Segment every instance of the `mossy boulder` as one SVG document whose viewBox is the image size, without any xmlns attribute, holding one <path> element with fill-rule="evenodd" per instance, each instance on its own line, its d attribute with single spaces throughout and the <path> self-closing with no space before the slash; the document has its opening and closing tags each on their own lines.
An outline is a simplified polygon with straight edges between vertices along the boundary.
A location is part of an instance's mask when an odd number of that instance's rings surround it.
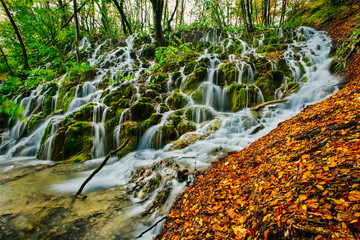
<svg viewBox="0 0 360 240">
<path fill-rule="evenodd" d="M 34 115 L 28 120 L 27 127 L 27 132 L 28 134 L 32 132 L 45 118 L 45 115 L 43 114 L 36 114 L 38 115 Z"/>
<path fill-rule="evenodd" d="M 254 85 L 234 84 L 233 84 L 228 87 L 227 91 L 228 91 L 230 109 L 233 113 L 234 112 L 238 111 L 246 107 L 250 107 L 255 106 L 258 102 L 258 90 Z"/>
<path fill-rule="evenodd" d="M 153 105 L 153 104 L 150 103 L 143 99 L 140 99 L 139 101 L 130 107 L 131 114 L 134 121 L 142 121 L 151 117 L 152 114 L 155 113 L 155 109 Z"/>
<path fill-rule="evenodd" d="M 128 143 L 117 153 L 117 155 L 119 159 L 123 157 L 129 153 L 135 150 L 137 146 L 139 138 L 139 126 L 137 122 L 131 121 L 127 121 L 121 125 L 121 129 L 120 140 L 119 145 L 123 145 L 121 144 L 128 139 L 129 139 Z"/>
<path fill-rule="evenodd" d="M 262 75 L 255 81 L 255 85 L 260 88 L 260 89 L 263 94 L 264 99 L 265 101 L 269 101 L 274 99 L 276 89 L 280 87 L 284 80 L 284 76 L 282 72 L 277 70 L 275 70 L 266 73 Z"/>
<path fill-rule="evenodd" d="M 59 127 L 51 140 L 50 137 L 52 126 L 55 123 L 51 122 L 50 122 L 46 128 L 42 138 L 40 148 L 37 154 L 37 158 L 40 159 L 45 159 L 50 158 L 50 160 L 52 160 L 59 161 L 64 160 L 63 153 L 64 144 L 65 138 L 66 126 L 62 125 L 61 123 Z M 47 141 L 52 141 L 52 144 L 47 143 Z M 49 150 L 48 147 L 52 147 Z M 49 154 L 50 152 L 50 156 L 46 156 Z"/>
<path fill-rule="evenodd" d="M 183 108 L 188 102 L 187 98 L 182 95 L 182 94 L 178 92 L 174 92 L 170 97 L 166 99 L 166 102 L 168 106 L 169 106 L 171 110 L 175 110 Z"/>
<path fill-rule="evenodd" d="M 154 125 L 158 124 L 161 120 L 162 116 L 162 114 L 157 113 L 153 113 L 150 118 L 144 121 L 144 125 L 143 123 L 145 129 L 147 129 Z"/>
<path fill-rule="evenodd" d="M 91 152 L 93 145 L 92 137 L 93 133 L 93 126 L 88 122 L 76 122 L 68 127 L 65 133 L 63 156 L 64 159 L 68 159 L 68 161 L 81 161 L 79 162 L 85 161 L 91 159 Z"/>
<path fill-rule="evenodd" d="M 188 95 L 189 95 L 196 89 L 198 85 L 206 79 L 207 72 L 207 68 L 203 67 L 198 67 L 200 68 L 196 68 L 190 76 L 188 76 L 182 88 L 182 91 Z"/>
<path fill-rule="evenodd" d="M 184 74 L 189 75 L 187 74 L 191 74 L 195 67 L 198 63 L 195 59 L 194 61 L 189 61 L 191 62 L 186 63 L 184 70 Z"/>
<path fill-rule="evenodd" d="M 225 85 L 225 83 L 229 85 L 234 83 L 237 82 L 239 74 L 238 72 L 237 74 L 237 67 L 235 63 L 234 62 L 230 62 L 220 66 L 219 70 L 218 85 L 223 86 Z"/>
<path fill-rule="evenodd" d="M 57 102 L 57 110 L 61 109 L 65 112 L 66 112 L 75 94 L 75 87 L 80 84 L 84 82 L 92 80 L 96 75 L 96 68 L 87 64 L 82 64 L 82 65 L 75 67 L 68 72 L 60 88 L 59 94 Z"/>
<path fill-rule="evenodd" d="M 155 44 L 148 44 L 150 45 L 146 45 L 141 53 L 141 56 L 147 59 L 154 59 L 155 57 L 156 48 Z"/>
<path fill-rule="evenodd" d="M 119 108 L 128 108 L 130 104 L 130 99 L 132 96 L 134 91 L 131 85 L 132 84 L 124 84 L 120 86 L 116 89 L 116 90 L 105 96 L 103 103 L 110 107 L 114 111 Z"/>
<path fill-rule="evenodd" d="M 176 126 L 179 136 L 181 136 L 186 133 L 191 131 L 195 131 L 196 129 L 196 128 L 195 124 L 189 121 L 184 120 L 180 122 L 177 126 L 177 128 Z"/>
<path fill-rule="evenodd" d="M 204 41 L 200 42 L 200 43 L 196 48 L 197 53 L 198 52 L 202 52 L 206 49 L 207 49 L 211 46 L 210 42 Z"/>
<path fill-rule="evenodd" d="M 233 38 L 231 38 L 231 44 L 227 46 L 226 51 L 227 53 L 232 54 L 241 54 L 244 50 L 244 48 L 242 42 L 240 40 Z"/>
<path fill-rule="evenodd" d="M 53 96 L 55 96 L 58 89 L 58 87 L 55 83 L 54 85 L 50 86 L 49 90 L 48 90 L 44 100 L 43 107 L 43 113 L 46 117 L 47 116 L 51 114 L 53 109 L 52 110 L 53 104 Z"/>
<path fill-rule="evenodd" d="M 96 106 L 96 104 L 94 103 L 89 103 L 76 112 L 71 116 L 74 120 L 81 121 L 92 121 L 94 110 L 94 106 Z"/>
</svg>

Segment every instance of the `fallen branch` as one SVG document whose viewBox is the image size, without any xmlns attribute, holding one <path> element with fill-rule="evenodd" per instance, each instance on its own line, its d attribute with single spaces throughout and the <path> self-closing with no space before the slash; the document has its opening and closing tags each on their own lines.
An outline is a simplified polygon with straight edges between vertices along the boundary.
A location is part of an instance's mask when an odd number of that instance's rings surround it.
<svg viewBox="0 0 360 240">
<path fill-rule="evenodd" d="M 258 111 L 265 107 L 265 106 L 273 104 L 283 103 L 287 101 L 286 99 L 279 99 L 277 100 L 273 100 L 266 102 L 263 103 L 256 106 L 252 108 L 251 107 L 251 111 Z"/>
<path fill-rule="evenodd" d="M 69 207 L 71 207 L 76 198 L 80 195 L 86 185 L 100 170 L 104 167 L 111 156 L 118 152 L 125 147 L 129 140 L 128 138 L 121 146 L 114 150 L 111 150 L 107 155 L 104 160 L 92 173 L 83 183 L 79 189 L 73 197 Z M 83 199 L 87 197 L 85 196 L 84 196 Z"/>
<path fill-rule="evenodd" d="M 168 217 L 166 216 L 162 218 L 149 228 L 143 232 L 138 236 L 134 239 L 137 239 L 141 237 L 146 233 L 152 229 L 159 223 Z"/>
<path fill-rule="evenodd" d="M 341 130 L 360 125 L 359 121 L 355 120 L 353 120 L 346 123 L 333 124 L 331 125 L 325 126 L 325 129 L 328 130 Z M 313 137 L 321 133 L 323 130 L 318 127 L 311 129 L 303 133 L 295 134 L 297 135 L 293 135 L 290 137 L 294 137 L 295 140 L 302 140 L 304 139 Z"/>
</svg>

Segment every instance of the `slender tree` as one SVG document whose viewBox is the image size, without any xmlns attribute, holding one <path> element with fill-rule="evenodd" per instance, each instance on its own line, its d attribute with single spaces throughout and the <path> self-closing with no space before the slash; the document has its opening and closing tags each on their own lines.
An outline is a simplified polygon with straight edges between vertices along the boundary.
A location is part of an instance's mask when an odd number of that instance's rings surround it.
<svg viewBox="0 0 360 240">
<path fill-rule="evenodd" d="M 75 20 L 76 34 L 76 44 L 75 49 L 76 47 L 76 52 L 77 60 L 80 61 L 81 59 L 80 60 L 79 48 L 80 34 L 79 27 L 77 11 L 77 7 L 76 0 L 73 0 L 74 16 Z M 0 0 L 2 1 L 4 0 Z"/>
<path fill-rule="evenodd" d="M 26 49 L 19 31 L 16 24 L 11 15 L 4 1 L 5 0 L 1 0 L 1 2 L 6 13 L 6 14 L 10 21 L 12 26 L 13 27 L 20 44 L 23 53 L 24 63 L 24 69 L 28 70 L 29 69 L 30 69 L 28 61 L 28 57 L 27 54 Z"/>
<path fill-rule="evenodd" d="M 9 64 L 8 63 L 7 58 L 4 52 L 3 51 L 1 45 L 0 47 L 0 51 L 8 68 L 11 74 L 13 74 L 13 72 Z"/>
<path fill-rule="evenodd" d="M 176 2 L 174 10 L 170 18 L 167 22 L 169 32 L 173 31 L 171 29 L 171 23 L 173 20 L 178 7 L 179 1 L 180 0 L 176 0 Z"/>
<path fill-rule="evenodd" d="M 162 23 L 163 12 L 164 4 L 164 0 L 150 0 L 152 4 L 153 8 L 153 18 L 155 29 L 155 34 L 158 46 L 165 46 L 166 44 L 166 43 L 163 32 Z"/>
<path fill-rule="evenodd" d="M 120 13 L 122 25 L 124 34 L 132 34 L 132 29 L 130 23 L 128 21 L 124 12 L 124 4 L 123 6 L 124 0 L 120 0 L 120 5 L 119 2 L 116 0 L 112 0 L 118 11 Z"/>
</svg>

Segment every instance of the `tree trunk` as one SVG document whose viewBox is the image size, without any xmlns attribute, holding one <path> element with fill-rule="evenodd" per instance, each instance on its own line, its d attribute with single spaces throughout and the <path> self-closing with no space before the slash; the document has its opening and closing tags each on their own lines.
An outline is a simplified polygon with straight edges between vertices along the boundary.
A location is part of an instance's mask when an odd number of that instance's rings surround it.
<svg viewBox="0 0 360 240">
<path fill-rule="evenodd" d="M 112 0 L 114 4 L 119 12 L 121 17 L 121 20 L 123 28 L 124 34 L 132 34 L 132 31 L 131 26 L 128 21 L 124 12 L 123 8 L 123 4 L 124 0 L 121 0 L 120 3 L 116 0 Z"/>
<path fill-rule="evenodd" d="M 23 53 L 24 61 L 24 69 L 26 70 L 30 69 L 29 65 L 28 60 L 26 49 L 21 36 L 17 27 L 6 5 L 4 1 L 5 0 L 1 0 L 1 2 L 6 13 L 10 21 L 18 39 Z"/>
<path fill-rule="evenodd" d="M 286 8 L 286 0 L 282 0 L 282 11 L 280 21 L 280 27 L 283 23 L 285 18 Z"/>
<path fill-rule="evenodd" d="M 172 22 L 178 7 L 179 0 L 176 0 L 176 3 L 175 8 L 170 18 L 167 22 L 168 27 L 168 31 L 170 32 L 172 31 L 171 28 L 171 22 Z"/>
<path fill-rule="evenodd" d="M 163 32 L 162 25 L 162 18 L 163 14 L 164 0 L 150 0 L 152 4 L 153 8 L 153 17 L 155 29 L 155 33 L 158 47 L 159 46 L 165 46 L 166 44 Z"/>
<path fill-rule="evenodd" d="M 74 16 L 75 20 L 76 34 L 76 47 L 75 45 L 76 51 L 77 61 L 81 62 L 79 61 L 81 60 L 80 58 L 79 49 L 79 45 L 78 47 L 80 39 L 79 26 L 77 14 L 77 11 L 76 0 L 73 0 Z"/>
<path fill-rule="evenodd" d="M 8 65 L 8 63 L 7 58 L 4 52 L 3 51 L 1 46 L 0 45 L 0 50 L 6 64 L 11 74 L 13 74 L 12 68 L 11 70 L 9 63 Z"/>
</svg>

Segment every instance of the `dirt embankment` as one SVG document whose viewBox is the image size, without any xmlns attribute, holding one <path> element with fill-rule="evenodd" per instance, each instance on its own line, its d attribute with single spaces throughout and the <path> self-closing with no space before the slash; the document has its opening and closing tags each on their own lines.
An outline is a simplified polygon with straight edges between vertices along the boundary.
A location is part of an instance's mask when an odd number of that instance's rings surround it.
<svg viewBox="0 0 360 240">
<path fill-rule="evenodd" d="M 182 195 L 168 216 L 163 230 L 155 239 L 251 239 L 255 238 L 266 239 L 292 239 L 296 238 L 319 239 L 338 238 L 347 239 L 359 239 L 360 235 L 360 53 L 360 44 L 354 40 L 354 27 L 358 25 L 360 11 L 356 10 L 347 16 L 342 16 L 317 26 L 329 32 L 335 46 L 334 51 L 339 53 L 340 48 L 345 49 L 341 52 L 344 70 L 340 75 L 345 84 L 343 88 L 335 94 L 322 102 L 308 107 L 295 117 L 282 123 L 273 131 L 255 142 L 243 151 L 229 155 L 197 178 L 194 185 L 188 188 Z M 346 46 L 346 42 L 353 45 Z"/>
</svg>

